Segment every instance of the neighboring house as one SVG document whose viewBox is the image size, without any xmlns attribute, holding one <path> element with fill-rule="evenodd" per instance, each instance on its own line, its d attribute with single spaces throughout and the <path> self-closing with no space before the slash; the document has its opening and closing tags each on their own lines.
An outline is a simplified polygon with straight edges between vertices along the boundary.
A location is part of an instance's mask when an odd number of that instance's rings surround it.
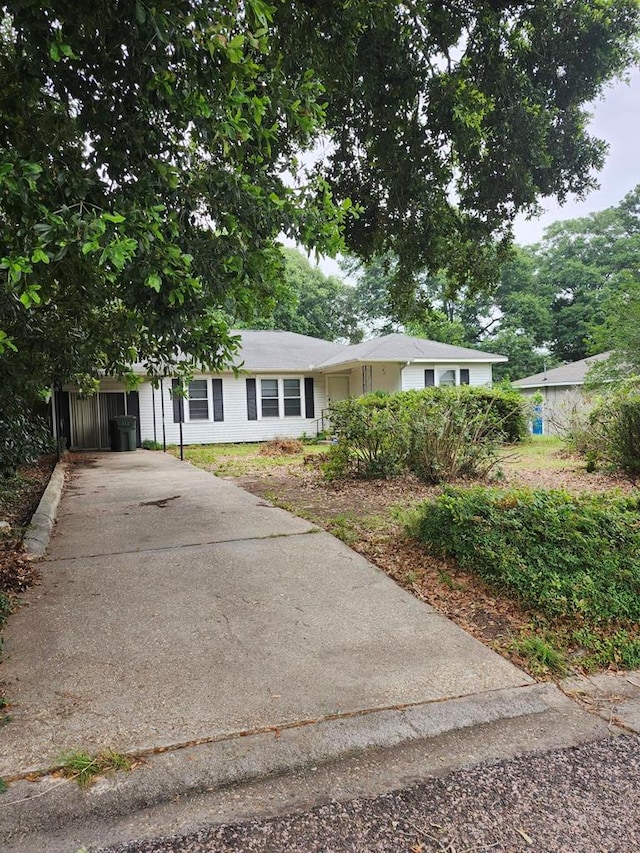
<svg viewBox="0 0 640 853">
<path fill-rule="evenodd" d="M 179 381 L 168 376 L 155 388 L 140 366 L 141 383 L 136 391 L 130 392 L 112 378 L 102 380 L 99 394 L 82 397 L 73 386 L 66 386 L 54 395 L 56 435 L 66 437 L 70 447 L 92 449 L 109 448 L 109 419 L 119 414 L 135 414 L 138 418 L 138 439 L 178 444 L 181 419 L 184 444 L 261 441 L 280 436 L 314 435 L 322 428 L 329 403 L 376 390 L 395 391 L 423 388 L 427 386 L 492 385 L 492 364 L 508 360 L 503 356 L 394 333 L 352 346 L 330 342 L 284 331 L 241 331 L 241 348 L 236 360 L 239 371 L 236 376 L 231 369 L 221 373 L 196 374 L 184 399 L 171 393 Z"/>
<path fill-rule="evenodd" d="M 593 364 L 607 359 L 611 353 L 605 352 L 537 374 L 514 381 L 513 386 L 521 391 L 526 396 L 531 397 L 537 394 L 542 394 L 540 417 L 542 432 L 546 434 L 556 434 L 562 431 L 562 424 L 566 418 L 568 408 L 580 405 L 586 374 Z"/>
</svg>

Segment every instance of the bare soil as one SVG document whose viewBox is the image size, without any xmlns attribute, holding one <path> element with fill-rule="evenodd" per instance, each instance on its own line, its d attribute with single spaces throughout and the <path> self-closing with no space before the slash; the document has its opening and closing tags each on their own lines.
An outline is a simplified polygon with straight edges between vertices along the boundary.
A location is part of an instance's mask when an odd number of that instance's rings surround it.
<svg viewBox="0 0 640 853">
<path fill-rule="evenodd" d="M 513 599 L 501 594 L 478 578 L 461 570 L 452 562 L 429 554 L 425 547 L 407 536 L 401 514 L 423 500 L 433 498 L 442 492 L 442 487 L 426 485 L 410 474 L 387 480 L 349 480 L 329 483 L 320 474 L 317 457 L 305 457 L 305 463 L 259 471 L 233 478 L 243 488 L 323 527 L 382 569 L 398 583 L 454 621 L 477 638 L 537 677 L 541 675 L 539 670 L 531 671 L 529 663 L 512 648 L 513 639 L 530 631 L 532 625 L 544 622 L 540 615 L 521 607 Z M 570 492 L 601 492 L 616 489 L 627 494 L 637 487 L 635 483 L 622 477 L 602 472 L 588 473 L 577 458 L 556 454 L 539 462 L 528 460 L 523 464 L 515 456 L 503 465 L 504 477 L 495 485 L 562 488 Z M 576 658 L 574 672 L 580 672 L 580 660 Z"/>
</svg>

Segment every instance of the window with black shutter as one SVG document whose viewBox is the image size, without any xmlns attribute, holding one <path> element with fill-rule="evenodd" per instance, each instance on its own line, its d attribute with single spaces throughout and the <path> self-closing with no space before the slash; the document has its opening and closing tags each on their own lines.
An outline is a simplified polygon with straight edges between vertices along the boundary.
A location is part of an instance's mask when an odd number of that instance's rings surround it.
<svg viewBox="0 0 640 853">
<path fill-rule="evenodd" d="M 208 381 L 205 379 L 198 379 L 189 383 L 188 393 L 189 421 L 209 420 L 208 393 Z"/>
<path fill-rule="evenodd" d="M 278 379 L 261 379 L 261 412 L 262 418 L 274 417 L 278 418 L 280 414 Z"/>
</svg>

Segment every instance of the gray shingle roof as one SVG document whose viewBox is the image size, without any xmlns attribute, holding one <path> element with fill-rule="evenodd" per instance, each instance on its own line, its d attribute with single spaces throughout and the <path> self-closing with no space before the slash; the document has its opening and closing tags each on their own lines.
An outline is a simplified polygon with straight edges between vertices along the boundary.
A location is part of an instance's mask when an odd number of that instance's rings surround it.
<svg viewBox="0 0 640 853">
<path fill-rule="evenodd" d="M 540 373 L 517 380 L 512 383 L 515 387 L 525 388 L 534 387 L 548 387 L 562 385 L 582 385 L 589 369 L 593 363 L 606 360 L 611 352 L 605 352 Z"/>
<path fill-rule="evenodd" d="M 428 340 L 395 333 L 347 347 L 341 352 L 330 356 L 316 366 L 321 369 L 357 361 L 378 362 L 410 361 L 459 362 L 463 361 L 484 362 L 507 362 L 505 356 Z"/>
<path fill-rule="evenodd" d="M 306 371 L 329 357 L 338 356 L 344 351 L 350 349 L 347 345 L 330 342 L 299 334 L 286 331 L 258 330 L 240 330 L 233 333 L 241 336 L 241 346 L 236 364 L 243 362 L 242 368 L 246 370 L 281 370 Z"/>
</svg>

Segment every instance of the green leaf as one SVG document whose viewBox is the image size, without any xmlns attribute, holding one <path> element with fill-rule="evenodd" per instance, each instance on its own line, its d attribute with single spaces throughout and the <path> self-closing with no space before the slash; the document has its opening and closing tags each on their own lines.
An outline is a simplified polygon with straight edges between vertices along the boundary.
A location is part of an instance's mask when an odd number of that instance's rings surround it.
<svg viewBox="0 0 640 853">
<path fill-rule="evenodd" d="M 40 304 L 42 300 L 39 294 L 40 286 L 41 285 L 35 284 L 30 285 L 20 294 L 19 299 L 26 309 L 35 304 Z"/>
<path fill-rule="evenodd" d="M 125 216 L 117 213 L 110 213 L 106 212 L 101 215 L 102 219 L 108 222 L 115 223 L 121 223 L 126 221 Z"/>
<path fill-rule="evenodd" d="M 32 254 L 31 258 L 32 262 L 36 263 L 41 262 L 45 264 L 49 264 L 50 260 L 49 256 L 41 247 L 36 247 Z"/>
<path fill-rule="evenodd" d="M 147 278 L 145 282 L 146 286 L 156 291 L 156 292 L 160 292 L 162 284 L 162 280 L 161 276 L 156 273 L 151 273 Z"/>
<path fill-rule="evenodd" d="M 61 57 L 60 49 L 58 44 L 54 42 L 50 46 L 49 50 L 49 54 L 51 58 L 54 62 L 58 62 Z"/>
</svg>

